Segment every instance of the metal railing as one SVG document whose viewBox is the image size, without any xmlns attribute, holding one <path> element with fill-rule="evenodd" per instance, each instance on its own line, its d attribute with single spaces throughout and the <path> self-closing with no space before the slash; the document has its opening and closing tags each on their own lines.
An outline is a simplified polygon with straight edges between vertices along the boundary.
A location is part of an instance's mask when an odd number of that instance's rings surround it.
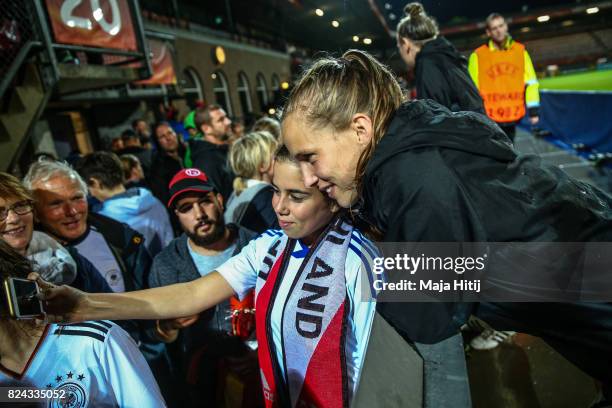
<svg viewBox="0 0 612 408">
<path fill-rule="evenodd" d="M 41 44 L 36 37 L 33 30 L 34 25 L 31 16 L 33 15 L 30 2 L 21 0 L 8 0 L 3 2 L 2 16 L 0 16 L 0 98 L 3 95 L 14 79 L 23 62 L 27 57 L 33 47 L 41 46 Z"/>
<path fill-rule="evenodd" d="M 54 40 L 44 0 L 5 0 L 0 18 L 0 98 L 11 85 L 24 62 L 32 53 L 33 49 L 38 49 L 44 51 L 44 57 L 40 62 L 47 68 L 48 76 L 46 83 L 51 84 L 59 79 L 58 62 L 64 62 L 67 55 L 77 55 L 85 56 L 85 60 L 81 61 L 76 57 L 71 60 L 74 64 L 83 62 L 106 65 L 108 60 L 112 61 L 107 65 L 127 65 L 136 62 L 140 63 L 140 78 L 148 78 L 152 73 L 148 47 L 145 37 L 138 0 L 127 0 L 132 15 L 137 45 L 137 51 L 128 51 L 116 49 L 104 49 L 94 47 L 59 43 Z"/>
</svg>

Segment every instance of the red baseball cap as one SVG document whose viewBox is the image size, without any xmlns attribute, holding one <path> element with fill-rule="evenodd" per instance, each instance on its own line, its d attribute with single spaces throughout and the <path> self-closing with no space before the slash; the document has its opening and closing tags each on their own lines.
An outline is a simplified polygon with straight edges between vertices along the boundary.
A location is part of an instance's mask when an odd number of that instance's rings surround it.
<svg viewBox="0 0 612 408">
<path fill-rule="evenodd" d="M 205 192 L 216 191 L 214 184 L 210 181 L 204 172 L 195 168 L 187 168 L 180 171 L 173 177 L 169 184 L 169 193 L 171 197 L 168 201 L 167 205 L 169 209 L 176 198 L 183 193 L 188 192 Z"/>
</svg>

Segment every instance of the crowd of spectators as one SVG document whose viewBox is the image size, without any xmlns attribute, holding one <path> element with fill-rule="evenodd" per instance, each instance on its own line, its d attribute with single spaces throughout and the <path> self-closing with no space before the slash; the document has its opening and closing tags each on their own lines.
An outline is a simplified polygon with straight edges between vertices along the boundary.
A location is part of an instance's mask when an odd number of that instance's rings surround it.
<svg viewBox="0 0 612 408">
<path fill-rule="evenodd" d="M 79 157 L 70 164 L 47 155 L 36 158 L 21 181 L 7 173 L 0 173 L 0 206 L 7 215 L 0 223 L 0 237 L 10 248 L 29 260 L 44 279 L 56 284 L 68 284 L 89 293 L 125 292 L 191 281 L 205 275 L 239 252 L 254 236 L 278 225 L 271 203 L 272 191 L 270 186 L 273 156 L 278 144 L 280 126 L 274 118 L 264 118 L 257 123 L 257 131 L 244 132 L 244 126 L 235 126 L 222 108 L 215 104 L 198 107 L 191 115 L 193 123 L 189 138 L 181 137 L 168 121 L 150 125 L 144 120 L 136 120 L 109 144 L 109 151 L 98 151 Z M 132 320 L 117 322 L 134 341 L 160 387 L 168 406 L 201 406 L 202 400 L 223 400 L 224 376 L 233 371 L 250 390 L 259 390 L 257 356 L 244 342 L 252 335 L 253 323 L 241 324 L 240 334 L 231 320 L 241 311 L 254 309 L 251 301 L 228 301 L 198 315 L 156 321 Z M 197 171 L 199 182 L 186 185 L 193 177 Z"/>
</svg>

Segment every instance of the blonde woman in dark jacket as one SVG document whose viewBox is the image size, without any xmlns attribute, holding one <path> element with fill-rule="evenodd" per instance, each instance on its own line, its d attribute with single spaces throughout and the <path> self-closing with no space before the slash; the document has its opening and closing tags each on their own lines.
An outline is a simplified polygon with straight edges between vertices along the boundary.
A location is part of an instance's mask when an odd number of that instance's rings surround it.
<svg viewBox="0 0 612 408">
<path fill-rule="evenodd" d="M 483 115 L 471 112 L 454 113 L 432 100 L 420 100 L 404 103 L 401 90 L 392 73 L 367 53 L 351 49 L 339 58 L 323 58 L 314 63 L 295 85 L 283 110 L 282 126 L 283 142 L 300 163 L 306 187 L 316 186 L 343 207 L 359 209 L 363 218 L 378 230 L 383 242 L 448 242 L 463 243 L 496 242 L 562 243 L 571 242 L 612 242 L 612 197 L 597 188 L 573 179 L 557 167 L 546 166 L 535 156 L 519 156 L 502 130 Z M 403 337 L 416 343 L 425 360 L 425 371 L 445 372 L 448 361 L 443 353 L 425 354 L 456 333 L 471 313 L 482 317 L 496 329 L 521 331 L 542 337 L 586 372 L 602 381 L 612 397 L 612 379 L 608 367 L 612 366 L 612 303 L 465 303 L 379 302 L 376 308 Z M 497 258 L 498 263 L 487 269 L 487 276 L 499 277 L 500 271 L 514 268 L 515 276 L 529 278 L 529 266 L 525 260 L 513 263 L 511 258 Z M 556 258 L 547 271 L 555 280 L 565 271 Z M 405 270 L 388 276 L 394 281 L 406 277 Z M 580 331 L 567 332 L 567 327 L 582 327 Z M 612 300 L 608 292 L 602 294 L 602 300 Z M 432 390 L 430 396 L 443 394 Z M 419 343 L 433 344 L 426 348 Z"/>
<path fill-rule="evenodd" d="M 225 221 L 229 223 L 235 223 L 260 234 L 271 228 L 278 229 L 278 221 L 272 205 L 273 188 L 271 184 L 274 153 L 278 145 L 276 138 L 265 130 L 258 132 L 252 132 L 238 139 L 231 147 L 229 153 L 229 163 L 236 177 L 233 184 L 234 190 L 227 203 L 225 211 Z"/>
</svg>

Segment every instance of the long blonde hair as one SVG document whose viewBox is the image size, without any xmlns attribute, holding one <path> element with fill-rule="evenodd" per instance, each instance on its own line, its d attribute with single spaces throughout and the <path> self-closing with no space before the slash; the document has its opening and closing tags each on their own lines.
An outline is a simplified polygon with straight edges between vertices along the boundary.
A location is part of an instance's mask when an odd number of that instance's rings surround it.
<svg viewBox="0 0 612 408">
<path fill-rule="evenodd" d="M 264 131 L 258 132 L 251 132 L 235 141 L 231 146 L 228 157 L 230 165 L 236 177 L 233 183 L 234 193 L 239 196 L 247 187 L 246 180 L 255 178 L 262 167 L 268 167 L 272 158 L 273 153 L 277 150 L 278 143 L 274 136 L 268 132 Z"/>
<path fill-rule="evenodd" d="M 362 154 L 357 165 L 355 180 L 359 186 L 367 163 L 373 152 L 374 148 L 382 138 L 395 112 L 403 101 L 402 91 L 392 72 L 366 52 L 358 50 L 349 50 L 343 54 L 341 58 L 323 58 L 318 60 L 306 71 L 293 89 L 283 110 L 281 121 L 294 113 L 300 115 L 301 119 L 311 127 L 331 127 L 337 131 L 348 129 L 355 113 L 366 113 L 372 119 L 374 136 L 372 142 Z"/>
</svg>

